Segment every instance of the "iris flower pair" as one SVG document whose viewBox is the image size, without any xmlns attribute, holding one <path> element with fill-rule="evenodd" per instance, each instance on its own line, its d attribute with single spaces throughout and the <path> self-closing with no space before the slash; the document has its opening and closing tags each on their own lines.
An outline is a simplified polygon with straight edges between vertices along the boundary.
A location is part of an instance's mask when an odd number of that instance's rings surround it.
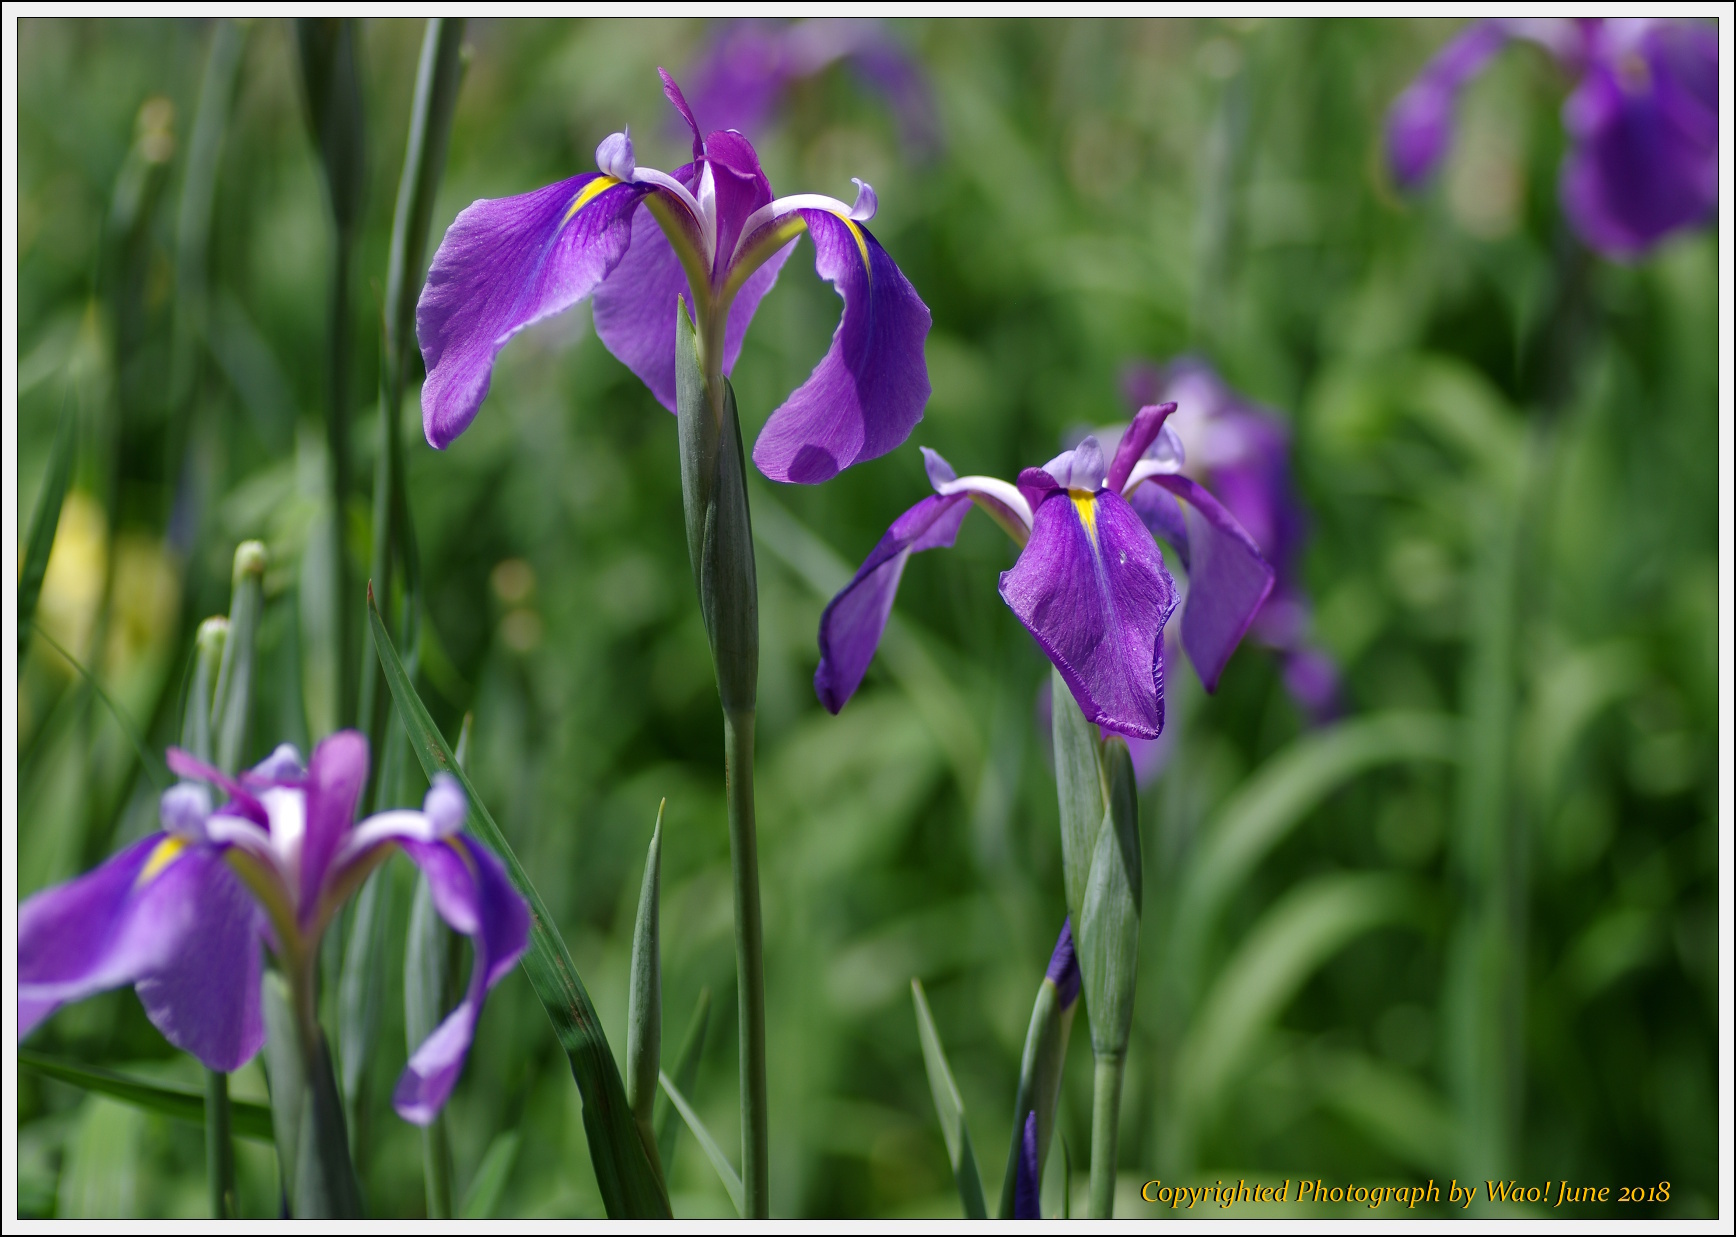
<svg viewBox="0 0 1736 1237">
<path fill-rule="evenodd" d="M 438 775 L 420 810 L 390 810 L 351 824 L 368 772 L 367 743 L 359 733 L 345 730 L 319 743 L 306 767 L 288 744 L 239 778 L 230 778 L 176 748 L 168 751 L 169 768 L 188 780 L 162 794 L 161 830 L 129 846 L 88 874 L 28 898 L 19 911 L 19 1034 L 25 1035 L 63 1004 L 132 983 L 148 1016 L 169 1041 L 216 1070 L 235 1070 L 253 1057 L 266 1040 L 261 1004 L 261 944 L 268 944 L 310 1005 L 312 972 L 325 928 L 362 881 L 397 848 L 414 861 L 428 880 L 435 907 L 453 929 L 472 938 L 475 956 L 467 991 L 460 1004 L 412 1055 L 394 1093 L 394 1107 L 406 1120 L 426 1125 L 446 1101 L 462 1068 L 486 994 L 512 968 L 527 946 L 530 912 L 494 855 L 462 832 L 467 802 L 455 778 Z M 228 800 L 215 808 L 204 782 L 222 789 Z"/>
<path fill-rule="evenodd" d="M 1000 594 L 1058 669 L 1088 721 L 1131 738 L 1156 738 L 1163 726 L 1163 631 L 1179 595 L 1152 536 L 1158 533 L 1175 546 L 1189 569 L 1189 589 L 1181 621 L 1181 643 L 1209 691 L 1215 688 L 1225 664 L 1272 588 L 1273 572 L 1236 518 L 1197 482 L 1183 474 L 1184 448 L 1165 422 L 1178 406 L 1169 403 L 1144 407 L 1108 452 L 1094 435 L 1041 467 L 1023 470 L 1015 484 L 984 476 L 959 477 L 938 453 L 924 449 L 933 494 L 902 514 L 822 615 L 816 693 L 835 714 L 858 689 L 883 633 L 909 555 L 953 543 L 971 504 L 982 507 L 1021 547 L 1019 559 L 1000 579 Z"/>
<path fill-rule="evenodd" d="M 597 336 L 673 412 L 676 408 L 676 324 L 680 298 L 693 316 L 705 373 L 728 375 L 737 361 L 748 325 L 803 231 L 814 239 L 817 273 L 833 283 L 845 306 L 829 350 L 809 378 L 768 419 L 753 450 L 754 463 L 773 481 L 814 483 L 899 446 L 920 418 L 930 390 L 922 351 L 931 315 L 866 225 L 878 209 L 874 189 L 858 180 L 854 204 L 814 193 L 775 198 L 750 141 L 731 129 L 703 135 L 676 82 L 661 70 L 665 93 L 691 134 L 692 160 L 669 173 L 639 166 L 628 132 L 613 133 L 596 148 L 597 169 L 516 197 L 475 202 L 458 215 L 435 254 L 417 310 L 418 334 L 428 372 L 421 397 L 429 443 L 443 449 L 468 427 L 487 394 L 495 358 L 510 337 L 530 324 L 591 297 Z"/>
<path fill-rule="evenodd" d="M 1416 187 L 1436 168 L 1450 144 L 1457 95 L 1511 39 L 1524 39 L 1546 48 L 1578 81 L 1562 112 L 1572 144 L 1561 169 L 1560 194 L 1565 212 L 1582 239 L 1607 256 L 1637 256 L 1674 231 L 1708 221 L 1716 211 L 1718 179 L 1718 79 L 1716 27 L 1709 23 L 1664 19 L 1585 19 L 1510 18 L 1476 21 L 1441 50 L 1393 105 L 1387 125 L 1387 160 L 1401 186 Z"/>
</svg>

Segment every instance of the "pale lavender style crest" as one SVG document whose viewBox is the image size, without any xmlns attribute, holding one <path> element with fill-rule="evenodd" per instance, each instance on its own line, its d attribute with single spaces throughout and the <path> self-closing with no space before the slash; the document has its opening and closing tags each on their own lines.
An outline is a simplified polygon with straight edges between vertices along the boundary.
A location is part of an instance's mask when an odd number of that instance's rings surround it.
<svg viewBox="0 0 1736 1237">
<path fill-rule="evenodd" d="M 1546 48 L 1578 82 L 1562 110 L 1571 145 L 1561 168 L 1560 193 L 1563 209 L 1584 242 L 1616 259 L 1637 256 L 1676 231 L 1709 222 L 1717 208 L 1718 105 L 1717 30 L 1711 23 L 1676 19 L 1507 18 L 1478 20 L 1448 43 L 1394 103 L 1387 119 L 1387 160 L 1399 185 L 1412 189 L 1428 178 L 1449 149 L 1459 92 L 1510 39 L 1524 39 Z"/>
<path fill-rule="evenodd" d="M 1209 688 L 1215 686 L 1219 672 L 1271 587 L 1272 574 L 1251 539 L 1212 496 L 1180 472 L 1180 446 L 1164 424 L 1175 404 L 1143 408 L 1107 462 L 1097 439 L 1088 438 L 1040 468 L 1025 469 L 1014 484 L 984 476 L 959 477 L 937 453 L 924 449 L 933 494 L 900 516 L 822 616 L 815 687 L 822 704 L 837 713 L 859 686 L 884 630 L 905 564 L 913 552 L 952 544 L 971 502 L 983 508 L 1022 548 L 1017 562 L 1000 577 L 1000 594 L 1059 671 L 1089 722 L 1132 738 L 1155 738 L 1163 727 L 1163 631 L 1177 601 L 1175 586 L 1133 501 L 1146 483 L 1160 490 L 1194 545 L 1194 619 L 1184 622 L 1183 644 Z"/>
<path fill-rule="evenodd" d="M 721 349 L 720 373 L 731 372 L 753 315 L 803 231 L 814 240 L 817 273 L 834 284 L 845 305 L 830 348 L 806 382 L 770 415 L 752 452 L 756 465 L 772 480 L 812 483 L 897 447 L 919 421 L 930 390 L 922 347 L 931 323 L 927 307 L 866 226 L 878 207 L 873 189 L 858 180 L 855 204 L 813 193 L 775 199 L 751 143 L 733 129 L 702 133 L 676 83 L 664 72 L 665 93 L 691 133 L 692 161 L 666 173 L 638 165 L 628 133 L 611 134 L 597 149 L 597 170 L 516 197 L 478 201 L 459 214 L 435 254 L 417 310 L 418 335 L 429 374 L 421 398 L 429 443 L 444 448 L 468 427 L 487 394 L 495 358 L 514 333 L 591 296 L 598 337 L 674 412 L 678 297 L 702 326 L 716 322 L 721 339 L 700 338 L 700 346 Z"/>
<path fill-rule="evenodd" d="M 232 779 L 175 748 L 168 752 L 169 767 L 188 780 L 164 792 L 159 809 L 164 830 L 138 841 L 83 877 L 33 895 L 19 909 L 19 1034 L 27 1034 L 63 1004 L 131 983 L 151 1020 L 169 1041 L 217 1070 L 236 1070 L 257 1052 L 266 1038 L 261 1009 L 261 947 L 267 943 L 287 968 L 309 963 L 331 918 L 364 879 L 396 847 L 425 872 L 437 910 L 453 929 L 472 938 L 476 953 L 467 992 L 460 1004 L 411 1057 L 394 1093 L 394 1108 L 407 1120 L 425 1125 L 440 1111 L 460 1073 L 486 993 L 509 971 L 528 945 L 529 909 L 492 853 L 461 832 L 466 810 L 464 793 L 449 775 L 438 775 L 420 810 L 392 809 L 352 824 L 369 763 L 364 737 L 347 730 L 320 742 L 304 770 L 298 754 L 286 745 L 257 767 Z M 216 809 L 204 782 L 222 789 L 228 800 Z"/>
</svg>

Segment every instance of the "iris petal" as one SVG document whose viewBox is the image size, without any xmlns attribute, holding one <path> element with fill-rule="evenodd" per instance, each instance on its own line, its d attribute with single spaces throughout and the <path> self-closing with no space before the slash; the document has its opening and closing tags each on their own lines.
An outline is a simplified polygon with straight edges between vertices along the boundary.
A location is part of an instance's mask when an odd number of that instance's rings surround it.
<svg viewBox="0 0 1736 1237">
<path fill-rule="evenodd" d="M 1213 496 L 1190 478 L 1167 473 L 1149 479 L 1182 500 L 1187 532 L 1188 596 L 1182 619 L 1182 644 L 1208 692 L 1215 690 L 1224 666 L 1272 589 L 1274 574 L 1248 534 Z"/>
<path fill-rule="evenodd" d="M 822 617 L 819 631 L 820 663 L 813 680 L 818 697 L 831 713 L 838 713 L 860 685 L 883 634 L 906 563 L 912 553 L 953 544 L 960 524 L 969 512 L 968 495 L 928 496 L 902 514 L 876 545 L 848 585 L 831 600 Z"/>
<path fill-rule="evenodd" d="M 1076 501 L 1065 491 L 1054 488 L 1036 509 L 1031 540 L 1012 569 L 1001 576 L 1000 593 L 1061 673 L 1089 721 L 1124 735 L 1153 738 L 1162 730 L 1162 631 L 1175 605 L 1175 588 L 1153 540 L 1127 502 L 1109 490 Z"/>
<path fill-rule="evenodd" d="M 425 434 L 433 447 L 445 448 L 469 426 L 488 392 L 495 357 L 513 335 L 536 321 L 566 309 L 591 293 L 628 251 L 629 218 L 644 189 L 615 182 L 596 173 L 585 173 L 522 195 L 475 202 L 458 215 L 436 252 L 417 309 L 417 331 L 427 369 L 422 398 Z"/>
<path fill-rule="evenodd" d="M 817 273 L 833 283 L 846 305 L 827 354 L 804 383 L 770 416 L 754 447 L 753 458 L 762 473 L 772 480 L 803 483 L 823 482 L 853 464 L 883 455 L 903 442 L 920 419 L 930 390 L 922 347 L 931 322 L 929 311 L 904 275 L 865 226 L 824 210 L 804 209 L 800 212 L 815 243 Z"/>
<path fill-rule="evenodd" d="M 304 832 L 301 845 L 299 909 L 304 928 L 316 909 L 329 865 L 354 821 L 356 808 L 368 777 L 369 757 L 367 741 L 358 731 L 346 730 L 327 737 L 314 749 L 307 771 Z"/>
<path fill-rule="evenodd" d="M 462 835 L 435 843 L 405 842 L 404 849 L 428 877 L 435 907 L 454 929 L 472 937 L 475 955 L 466 994 L 458 1006 L 413 1053 L 394 1091 L 393 1108 L 407 1121 L 425 1125 L 431 1121 L 448 1098 L 462 1070 L 486 994 L 510 970 L 528 946 L 529 909 L 512 886 L 502 865 L 487 849 Z"/>
</svg>

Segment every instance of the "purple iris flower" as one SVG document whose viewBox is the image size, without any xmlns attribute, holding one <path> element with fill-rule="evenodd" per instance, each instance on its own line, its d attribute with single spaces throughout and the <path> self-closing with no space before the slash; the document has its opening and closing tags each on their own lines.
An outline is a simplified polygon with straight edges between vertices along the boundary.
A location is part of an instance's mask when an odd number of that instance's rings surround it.
<svg viewBox="0 0 1736 1237">
<path fill-rule="evenodd" d="M 856 18 L 817 18 L 786 25 L 751 19 L 730 23 L 713 37 L 696 68 L 689 75 L 694 110 L 719 127 L 757 133 L 770 118 L 788 87 L 843 60 L 886 98 L 896 114 L 905 146 L 918 154 L 930 154 L 938 145 L 933 97 L 919 65 L 873 20 Z"/>
<path fill-rule="evenodd" d="M 1715 214 L 1717 198 L 1717 30 L 1712 24 L 1676 19 L 1529 19 L 1481 19 L 1449 42 L 1393 104 L 1387 122 L 1387 157 L 1396 179 L 1406 188 L 1415 187 L 1433 171 L 1449 147 L 1458 93 L 1511 38 L 1523 38 L 1547 48 L 1578 81 L 1562 112 L 1572 144 L 1561 169 L 1560 192 L 1563 207 L 1578 234 L 1590 245 L 1613 258 L 1637 256 L 1674 231 L 1706 222 Z"/>
<path fill-rule="evenodd" d="M 461 831 L 467 809 L 464 793 L 450 775 L 437 775 L 421 810 L 390 810 L 351 824 L 368 771 L 367 742 L 359 733 L 345 730 L 319 743 L 306 767 L 288 744 L 236 780 L 171 747 L 168 766 L 189 780 L 164 792 L 159 809 L 164 830 L 138 841 L 83 877 L 33 895 L 19 909 L 19 1034 L 27 1034 L 61 1005 L 123 984 L 133 984 L 148 1016 L 168 1040 L 216 1070 L 235 1070 L 252 1058 L 266 1039 L 261 1007 L 261 942 L 269 944 L 305 1007 L 311 1009 L 312 978 L 324 929 L 362 882 L 397 847 L 424 871 L 440 915 L 475 944 L 475 960 L 464 1000 L 412 1055 L 394 1093 L 394 1108 L 408 1121 L 426 1125 L 444 1104 L 462 1068 L 487 991 L 511 969 L 527 946 L 530 912 L 495 856 Z M 225 790 L 228 800 L 215 810 L 203 781 Z"/>
<path fill-rule="evenodd" d="M 1338 708 L 1339 680 L 1332 658 L 1306 642 L 1310 607 L 1301 583 L 1300 560 L 1307 536 L 1307 517 L 1295 493 L 1291 471 L 1289 430 L 1281 416 L 1234 391 L 1202 358 L 1181 357 L 1162 367 L 1138 361 L 1123 371 L 1123 392 L 1136 407 L 1160 400 L 1175 400 L 1180 407 L 1167 426 L 1178 436 L 1186 455 L 1182 471 L 1216 495 L 1251 537 L 1275 572 L 1274 586 L 1253 619 L 1248 634 L 1259 643 L 1282 652 L 1284 681 L 1293 699 L 1317 722 L 1330 718 Z M 1135 504 L 1155 532 L 1163 533 L 1166 515 L 1149 499 Z M 1190 566 L 1186 541 L 1176 541 L 1184 566 Z"/>
<path fill-rule="evenodd" d="M 839 711 L 861 683 L 885 626 L 909 554 L 953 543 L 971 501 L 982 507 L 1023 549 L 1013 568 L 1000 576 L 1000 594 L 1064 677 L 1087 719 L 1107 730 L 1138 738 L 1156 738 L 1163 725 L 1163 629 L 1176 603 L 1176 589 L 1149 531 L 1145 507 L 1159 512 L 1166 535 L 1179 536 L 1192 553 L 1193 588 L 1182 618 L 1182 644 L 1210 690 L 1271 587 L 1272 572 L 1233 516 L 1195 481 L 1181 474 L 1181 443 L 1164 424 L 1175 403 L 1144 407 L 1121 438 L 1107 467 L 1098 439 L 1089 437 L 1040 468 L 1024 469 L 1016 485 L 984 476 L 959 477 L 936 452 L 923 448 L 934 493 L 901 515 L 821 617 L 816 692 L 829 711 Z"/>
<path fill-rule="evenodd" d="M 804 230 L 815 242 L 817 272 L 834 284 L 845 305 L 829 351 L 806 381 L 769 417 L 753 450 L 754 462 L 772 480 L 813 483 L 901 445 L 919 419 L 930 390 L 922 348 L 931 316 L 913 288 L 865 225 L 876 212 L 876 194 L 860 180 L 854 205 L 815 193 L 775 198 L 749 140 L 731 129 L 702 134 L 674 79 L 661 70 L 665 93 L 692 133 L 692 161 L 668 173 L 638 166 L 628 133 L 614 133 L 597 147 L 597 170 L 515 197 L 475 202 L 458 215 L 435 254 L 417 310 L 418 334 L 428 372 L 421 400 L 429 443 L 443 449 L 469 426 L 487 393 L 495 358 L 508 339 L 530 324 L 592 296 L 597 336 L 673 412 L 676 407 L 676 320 L 678 298 L 685 296 L 696 327 L 702 370 L 708 375 L 730 373 L 753 315 Z"/>
</svg>

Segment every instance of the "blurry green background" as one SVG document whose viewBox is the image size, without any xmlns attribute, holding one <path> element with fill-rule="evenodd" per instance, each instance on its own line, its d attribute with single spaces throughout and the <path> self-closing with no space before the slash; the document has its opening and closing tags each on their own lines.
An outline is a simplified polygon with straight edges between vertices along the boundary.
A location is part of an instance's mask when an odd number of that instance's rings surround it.
<svg viewBox="0 0 1736 1237">
<path fill-rule="evenodd" d="M 1668 1205 L 1605 1213 L 1710 1215 L 1716 1186 L 1716 236 L 1687 235 L 1628 267 L 1583 254 L 1554 201 L 1566 80 L 1540 52 L 1514 47 L 1468 93 L 1457 147 L 1433 192 L 1401 202 L 1379 167 L 1382 115 L 1453 22 L 894 22 L 932 81 L 943 145 L 926 161 L 902 149 L 891 111 L 842 65 L 797 85 L 757 146 L 776 189 L 848 195 L 853 175 L 879 190 L 876 233 L 933 310 L 930 405 L 910 444 L 817 489 L 756 485 L 762 628 L 759 805 L 765 897 L 774 1215 L 959 1214 L 907 994 L 912 975 L 927 987 L 994 1194 L 1030 1004 L 1063 914 L 1054 788 L 1036 699 L 1048 665 L 994 592 L 1014 550 L 988 521 L 968 521 L 957 550 L 911 561 L 888 640 L 855 701 L 833 719 L 811 692 L 820 608 L 895 516 L 927 491 L 916 445 L 1000 477 L 1053 455 L 1067 430 L 1123 418 L 1117 374 L 1127 360 L 1202 353 L 1241 391 L 1289 414 L 1313 537 L 1304 563 L 1320 641 L 1343 666 L 1349 717 L 1419 711 L 1497 740 L 1493 762 L 1385 761 L 1297 790 L 1324 763 L 1266 652 L 1243 648 L 1210 699 L 1185 665 L 1169 673 L 1174 754 L 1142 802 L 1147 862 L 1141 989 L 1122 1120 L 1123 1215 L 1145 1215 L 1138 1182 L 1303 1177 L 1366 1183 L 1473 1177 L 1486 1128 L 1508 1140 L 1507 1176 L 1672 1188 Z M 27 526 L 62 407 L 79 419 L 81 449 L 38 620 L 92 668 L 158 751 L 174 740 L 193 625 L 227 608 L 230 555 L 243 537 L 271 548 L 253 754 L 333 727 L 323 404 L 332 230 L 286 22 L 250 23 L 216 187 L 208 318 L 196 387 L 174 407 L 177 204 L 212 26 L 203 22 L 20 22 L 19 505 Z M 621 1056 L 629 942 L 643 852 L 664 795 L 664 1021 L 672 1049 L 703 986 L 715 999 L 695 1104 L 732 1156 L 738 1136 L 730 891 L 716 700 L 682 534 L 674 420 L 596 340 L 580 307 L 509 345 L 475 428 L 443 455 L 411 433 L 408 485 L 428 590 L 420 688 L 449 734 L 474 710 L 473 776 L 556 916 Z M 471 200 L 521 192 L 591 167 L 595 143 L 629 122 L 645 165 L 683 161 L 654 68 L 692 65 L 708 31 L 694 22 L 475 22 L 434 236 Z M 109 711 L 38 639 L 20 669 L 19 896 L 68 878 L 154 826 L 155 795 Z M 490 1148 L 513 1157 L 497 1215 L 601 1214 L 568 1067 L 529 986 L 515 973 L 493 995 L 450 1111 L 460 1191 Z M 205 1215 L 203 1133 L 19 1072 L 19 1204 L 23 1215 Z M 369 187 L 354 290 L 357 490 L 343 519 L 356 572 L 368 559 L 380 301 L 421 23 L 376 21 L 362 27 Z M 734 377 L 749 436 L 825 350 L 839 302 L 799 254 L 761 309 Z M 356 1154 L 373 1215 L 421 1215 L 421 1142 L 387 1102 L 404 1057 L 399 972 L 392 971 L 357 1113 Z M 61 1011 L 30 1047 L 196 1087 L 197 1063 L 167 1047 L 127 989 Z M 1253 811 L 1276 821 L 1203 918 L 1179 913 L 1219 835 Z M 677 1216 L 730 1213 L 712 1169 L 684 1134 L 671 1175 Z M 1088 1037 L 1078 1024 L 1059 1128 L 1081 1173 L 1089 1144 Z M 1495 924 L 1495 1016 L 1453 962 L 1467 923 Z M 240 1143 L 243 1215 L 277 1213 L 273 1152 Z M 1478 1016 L 1498 1030 L 1490 1052 L 1461 1043 Z M 237 1095 L 264 1098 L 257 1064 L 235 1077 Z M 394 864 L 398 915 L 408 914 L 409 865 Z M 1463 834 L 1498 837 L 1498 862 Z"/>
</svg>

